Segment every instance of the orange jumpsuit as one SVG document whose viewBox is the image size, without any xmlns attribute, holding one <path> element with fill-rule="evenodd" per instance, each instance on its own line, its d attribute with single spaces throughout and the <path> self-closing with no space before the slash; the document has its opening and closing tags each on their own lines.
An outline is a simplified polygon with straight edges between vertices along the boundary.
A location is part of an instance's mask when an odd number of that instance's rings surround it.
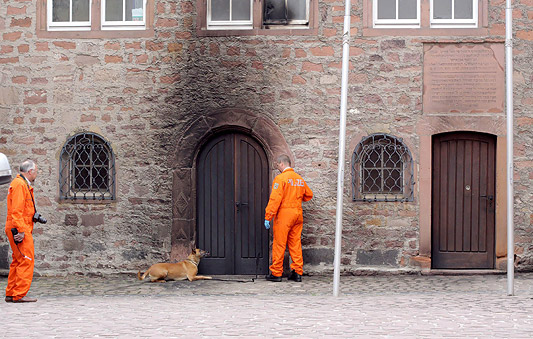
<svg viewBox="0 0 533 339">
<path fill-rule="evenodd" d="M 8 282 L 6 290 L 6 296 L 12 296 L 14 301 L 20 299 L 28 293 L 32 282 L 34 266 L 34 244 L 32 235 L 33 227 L 33 216 L 35 212 L 34 203 L 32 199 L 33 193 L 33 187 L 29 186 L 24 178 L 19 175 L 11 182 L 8 192 L 7 199 L 7 217 L 5 231 L 9 241 L 13 254 L 8 278 Z M 17 228 L 19 233 L 24 233 L 24 238 L 21 243 L 15 244 L 11 228 Z"/>
<path fill-rule="evenodd" d="M 287 168 L 274 179 L 272 190 L 265 214 L 265 220 L 270 220 L 275 216 L 273 228 L 272 264 L 270 270 L 274 276 L 282 276 L 283 270 L 283 262 L 285 250 L 288 243 L 290 257 L 292 260 L 291 269 L 302 276 L 303 272 L 303 262 L 301 242 L 301 236 L 303 224 L 302 201 L 308 201 L 312 199 L 313 193 L 301 176 L 294 172 L 293 168 Z"/>
</svg>

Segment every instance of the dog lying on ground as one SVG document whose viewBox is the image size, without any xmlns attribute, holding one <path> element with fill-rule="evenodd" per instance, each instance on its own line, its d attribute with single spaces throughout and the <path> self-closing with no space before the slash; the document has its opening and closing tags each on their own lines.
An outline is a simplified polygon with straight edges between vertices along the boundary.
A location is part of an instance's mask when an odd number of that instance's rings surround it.
<svg viewBox="0 0 533 339">
<path fill-rule="evenodd" d="M 211 279 L 213 277 L 197 275 L 198 271 L 198 265 L 201 258 L 209 255 L 208 251 L 201 250 L 196 248 L 192 250 L 192 253 L 184 260 L 177 263 L 159 263 L 152 265 L 141 277 L 141 273 L 139 270 L 137 276 L 139 280 L 144 280 L 148 275 L 152 283 L 153 282 L 161 282 L 163 283 L 169 280 L 183 280 L 187 279 L 191 281 L 207 279 Z"/>
</svg>

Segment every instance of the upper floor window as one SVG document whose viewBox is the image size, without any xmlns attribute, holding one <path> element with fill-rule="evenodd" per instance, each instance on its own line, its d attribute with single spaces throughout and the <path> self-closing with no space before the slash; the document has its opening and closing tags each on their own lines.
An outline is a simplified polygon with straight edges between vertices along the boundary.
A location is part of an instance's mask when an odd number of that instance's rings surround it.
<svg viewBox="0 0 533 339">
<path fill-rule="evenodd" d="M 433 0 L 430 2 L 431 6 L 431 27 L 449 27 L 464 28 L 477 27 L 477 22 L 478 0 Z"/>
<path fill-rule="evenodd" d="M 363 0 L 363 35 L 372 36 L 382 35 L 411 36 L 447 36 L 484 35 L 488 34 L 488 0 Z"/>
<path fill-rule="evenodd" d="M 251 28 L 253 23 L 252 21 L 253 11 L 253 0 L 209 0 L 207 4 L 208 8 L 208 27 L 212 29 L 221 28 Z"/>
<path fill-rule="evenodd" d="M 307 25 L 309 21 L 309 0 L 264 0 L 263 19 L 263 25 Z"/>
<path fill-rule="evenodd" d="M 255 5 L 253 0 L 208 0 L 207 19 L 207 29 L 248 29 L 253 28 L 254 9 L 260 11 L 262 7 Z M 262 26 L 278 25 L 285 26 L 289 25 L 301 28 L 306 28 L 309 22 L 309 0 L 263 0 L 262 5 L 263 9 Z"/>
<path fill-rule="evenodd" d="M 456 28 L 464 27 L 465 28 L 477 26 L 477 0 L 430 0 L 430 21 L 431 27 L 448 27 L 452 26 Z M 417 28 L 420 26 L 420 0 L 373 0 L 374 14 L 374 27 L 394 27 Z"/>
<path fill-rule="evenodd" d="M 412 201 L 414 181 L 413 174 L 413 163 L 410 151 L 403 143 L 401 139 L 385 134 L 372 134 L 361 141 L 356 147 L 352 156 L 352 196 L 354 201 Z"/>
<path fill-rule="evenodd" d="M 373 6 L 376 10 L 373 12 L 374 16 L 374 27 L 394 27 L 401 26 L 407 28 L 415 28 L 420 26 L 420 4 L 419 0 L 373 0 Z"/>
<path fill-rule="evenodd" d="M 47 4 L 48 6 L 48 30 L 91 30 L 91 6 L 97 4 L 98 1 L 84 0 L 48 0 Z M 101 29 L 145 29 L 146 5 L 146 0 L 101 0 Z"/>
<path fill-rule="evenodd" d="M 90 30 L 91 26 L 91 13 L 90 8 L 91 0 L 49 0 L 47 10 L 48 26 L 48 30 Z"/>
<path fill-rule="evenodd" d="M 198 28 L 201 35 L 219 35 L 225 33 L 205 33 L 205 31 L 231 31 L 235 34 L 268 34 L 267 30 L 281 29 L 292 30 L 298 30 L 302 33 L 311 29 L 316 29 L 318 2 L 317 0 L 225 0 L 207 0 L 204 5 L 204 1 L 198 0 L 198 5 L 199 21 Z"/>
<path fill-rule="evenodd" d="M 146 0 L 102 0 L 102 29 L 145 29 L 146 5 Z"/>
<path fill-rule="evenodd" d="M 59 176 L 60 200 L 115 200 L 115 161 L 113 152 L 108 142 L 96 134 L 87 132 L 77 134 L 70 138 L 65 144 L 60 155 Z"/>
<path fill-rule="evenodd" d="M 153 6 L 154 0 L 45 0 L 37 2 L 37 35 L 44 37 L 89 38 L 112 37 L 140 37 L 151 36 L 153 32 Z"/>
</svg>

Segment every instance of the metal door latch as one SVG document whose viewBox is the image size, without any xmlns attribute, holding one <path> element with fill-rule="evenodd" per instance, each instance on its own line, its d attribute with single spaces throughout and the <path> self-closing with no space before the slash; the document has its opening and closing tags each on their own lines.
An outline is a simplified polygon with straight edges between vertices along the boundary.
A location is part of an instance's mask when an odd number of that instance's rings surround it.
<svg viewBox="0 0 533 339">
<path fill-rule="evenodd" d="M 489 201 L 489 207 L 492 207 L 492 203 L 494 199 L 494 196 L 492 195 L 481 195 L 480 198 L 487 198 Z"/>
</svg>

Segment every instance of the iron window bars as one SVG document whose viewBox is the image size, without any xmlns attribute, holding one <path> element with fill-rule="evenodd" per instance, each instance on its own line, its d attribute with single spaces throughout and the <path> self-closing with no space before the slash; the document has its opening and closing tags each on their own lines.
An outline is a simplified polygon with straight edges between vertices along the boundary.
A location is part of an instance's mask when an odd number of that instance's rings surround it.
<svg viewBox="0 0 533 339">
<path fill-rule="evenodd" d="M 115 158 L 109 143 L 95 133 L 86 132 L 74 135 L 66 142 L 61 152 L 60 159 L 60 170 L 59 174 L 60 196 L 61 200 L 115 200 Z"/>
<path fill-rule="evenodd" d="M 356 147 L 352 156 L 352 199 L 355 201 L 391 201 L 400 202 L 413 201 L 414 181 L 413 172 L 413 163 L 411 154 L 408 148 L 402 140 L 391 135 L 378 133 L 370 135 L 362 139 Z"/>
</svg>

